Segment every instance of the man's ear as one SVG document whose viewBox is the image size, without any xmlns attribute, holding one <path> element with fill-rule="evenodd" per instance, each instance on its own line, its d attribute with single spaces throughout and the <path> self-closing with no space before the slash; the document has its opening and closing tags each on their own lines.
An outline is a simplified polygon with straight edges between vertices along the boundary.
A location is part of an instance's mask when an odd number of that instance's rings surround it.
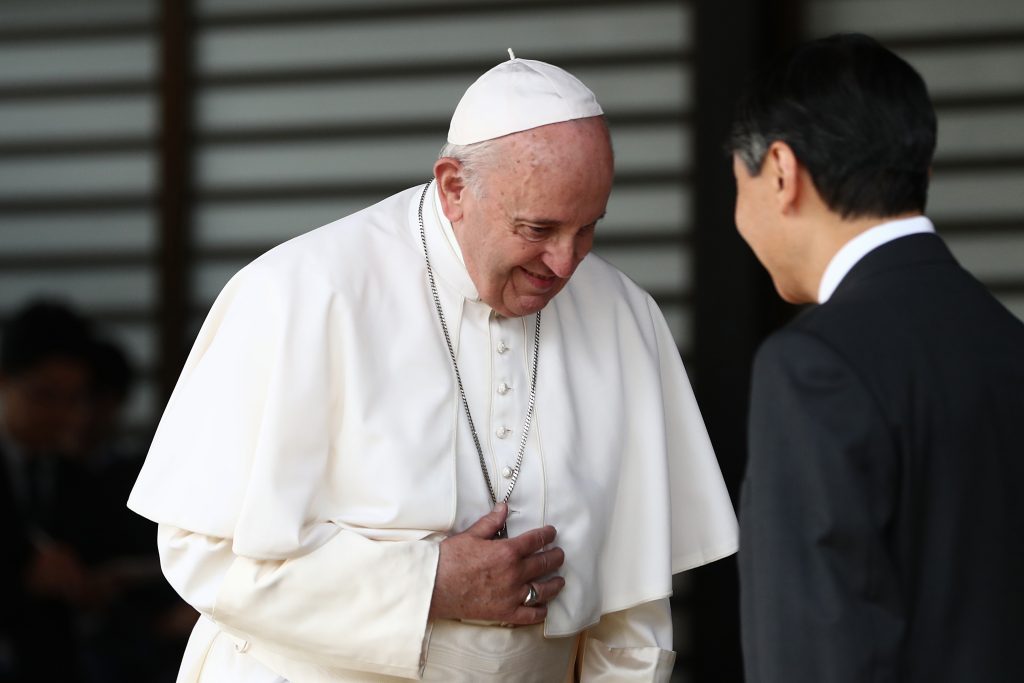
<svg viewBox="0 0 1024 683">
<path fill-rule="evenodd" d="M 454 224 L 463 218 L 463 203 L 464 193 L 468 192 L 464 177 L 464 171 L 462 163 L 454 158 L 442 157 L 435 162 L 433 170 L 437 185 L 442 209 L 446 217 Z"/>
<path fill-rule="evenodd" d="M 784 214 L 790 213 L 797 205 L 804 191 L 800 184 L 804 181 L 804 177 L 801 173 L 801 165 L 790 146 L 784 142 L 776 141 L 770 145 L 766 158 L 766 170 L 770 173 L 775 186 L 775 196 L 780 212 Z"/>
</svg>

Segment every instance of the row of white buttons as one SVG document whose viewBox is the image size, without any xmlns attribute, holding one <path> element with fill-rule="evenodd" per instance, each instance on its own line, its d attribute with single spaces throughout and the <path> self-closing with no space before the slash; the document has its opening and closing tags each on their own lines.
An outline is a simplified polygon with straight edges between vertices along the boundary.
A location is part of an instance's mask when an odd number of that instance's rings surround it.
<svg viewBox="0 0 1024 683">
<path fill-rule="evenodd" d="M 510 435 L 512 430 L 503 426 L 496 430 L 496 437 L 503 439 Z M 497 386 L 497 393 L 500 395 L 506 395 L 512 389 L 507 383 L 503 382 Z M 509 349 L 508 345 L 503 341 L 499 341 L 496 349 L 498 354 L 505 354 Z M 501 471 L 502 476 L 507 479 L 511 478 L 513 472 L 511 468 L 506 466 Z"/>
<path fill-rule="evenodd" d="M 495 434 L 498 438 L 503 439 L 507 438 L 512 432 L 510 428 L 503 426 L 496 430 Z M 497 388 L 498 395 L 505 395 L 511 390 L 511 386 L 505 382 L 501 382 Z M 504 354 L 510 349 L 504 340 L 500 340 L 496 348 L 497 354 Z M 510 479 L 513 473 L 512 467 L 505 466 L 501 471 L 502 478 Z"/>
</svg>

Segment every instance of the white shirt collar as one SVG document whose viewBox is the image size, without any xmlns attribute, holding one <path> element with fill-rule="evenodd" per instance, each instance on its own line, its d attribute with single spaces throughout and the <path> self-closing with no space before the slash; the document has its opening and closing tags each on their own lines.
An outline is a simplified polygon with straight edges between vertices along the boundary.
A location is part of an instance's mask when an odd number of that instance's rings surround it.
<svg viewBox="0 0 1024 683">
<path fill-rule="evenodd" d="M 437 277 L 451 285 L 464 299 L 475 302 L 480 301 L 478 292 L 466 268 L 461 251 L 450 223 L 441 209 L 435 181 L 428 191 L 428 199 L 424 202 L 423 213 L 424 228 L 431 264 Z M 421 185 L 410 204 L 410 228 L 418 245 L 420 241 L 417 216 L 422 189 Z"/>
<path fill-rule="evenodd" d="M 460 263 L 465 267 L 465 261 L 460 246 L 454 233 L 453 227 L 451 223 L 444 213 L 441 204 L 438 183 L 435 181 L 432 188 L 432 196 L 433 200 L 432 204 L 436 220 L 440 227 L 451 249 L 457 257 Z"/>
<path fill-rule="evenodd" d="M 831 259 L 825 270 L 820 282 L 818 292 L 818 304 L 825 303 L 832 295 L 841 282 L 849 272 L 862 258 L 875 249 L 898 238 L 913 234 L 935 232 L 934 226 L 926 216 L 914 216 L 914 217 L 887 222 L 873 227 L 859 234 L 842 246 Z"/>
</svg>

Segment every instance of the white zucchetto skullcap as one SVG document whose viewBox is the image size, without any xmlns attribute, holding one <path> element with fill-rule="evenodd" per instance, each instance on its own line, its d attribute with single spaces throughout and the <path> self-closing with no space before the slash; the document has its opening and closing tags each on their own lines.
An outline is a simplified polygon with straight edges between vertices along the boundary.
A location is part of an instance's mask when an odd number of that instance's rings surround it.
<svg viewBox="0 0 1024 683">
<path fill-rule="evenodd" d="M 458 104 L 451 120 L 447 141 L 460 146 L 489 140 L 544 125 L 604 114 L 592 91 L 576 78 L 561 68 L 540 61 L 516 58 L 509 49 L 511 59 L 491 69 L 478 78 L 467 90 Z"/>
</svg>

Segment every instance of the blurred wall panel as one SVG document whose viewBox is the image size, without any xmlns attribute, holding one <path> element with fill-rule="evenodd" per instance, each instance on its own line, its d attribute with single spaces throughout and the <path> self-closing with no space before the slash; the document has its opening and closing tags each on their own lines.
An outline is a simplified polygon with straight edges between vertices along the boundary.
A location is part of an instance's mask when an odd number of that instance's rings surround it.
<svg viewBox="0 0 1024 683">
<path fill-rule="evenodd" d="M 92 0 L 87 3 L 60 0 L 0 2 L 0 301 L 0 319 L 34 298 L 45 297 L 67 301 L 94 319 L 105 334 L 124 346 L 143 377 L 128 409 L 128 423 L 142 444 L 156 418 L 152 372 L 157 359 L 154 324 L 157 304 L 155 192 L 156 66 L 158 31 L 155 0 Z"/>
<path fill-rule="evenodd" d="M 224 75 L 267 69 L 277 71 L 330 65 L 397 66 L 424 60 L 448 61 L 474 55 L 487 57 L 510 46 L 522 57 L 535 56 L 557 49 L 561 55 L 592 54 L 598 47 L 609 54 L 638 48 L 675 50 L 692 41 L 682 32 L 684 20 L 678 3 L 662 2 L 606 3 L 479 3 L 469 13 L 454 2 L 423 3 L 416 13 L 405 8 L 389 12 L 386 4 L 335 3 L 332 15 L 320 15 L 318 21 L 287 23 L 288 15 L 299 16 L 301 3 L 280 3 L 277 18 L 285 21 L 251 21 L 242 27 L 244 10 L 216 17 L 216 3 L 199 3 L 218 28 L 203 35 L 199 47 L 199 68 L 205 73 Z"/>
</svg>

